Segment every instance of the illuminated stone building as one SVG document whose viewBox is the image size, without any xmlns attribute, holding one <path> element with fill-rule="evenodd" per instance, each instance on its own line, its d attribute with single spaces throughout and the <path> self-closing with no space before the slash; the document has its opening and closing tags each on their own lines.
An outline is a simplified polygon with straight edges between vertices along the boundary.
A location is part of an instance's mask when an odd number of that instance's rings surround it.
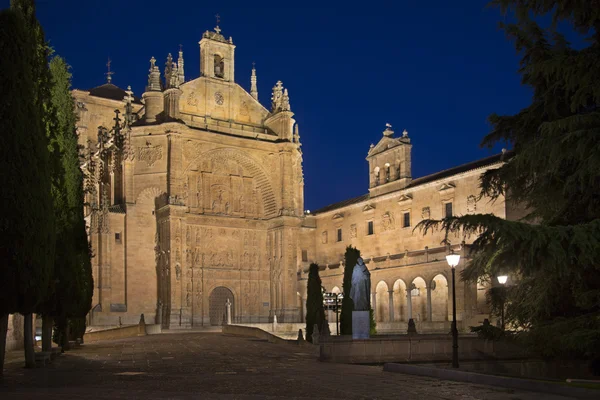
<svg viewBox="0 0 600 400">
<path fill-rule="evenodd" d="M 151 58 L 147 85 L 141 99 L 109 83 L 87 91 L 75 90 L 81 144 L 85 146 L 83 169 L 86 176 L 86 214 L 92 247 L 95 288 L 90 323 L 98 326 L 137 323 L 142 312 L 146 320 L 173 329 L 223 324 L 227 299 L 232 303 L 232 320 L 237 323 L 280 322 L 299 322 L 303 320 L 308 266 L 311 261 L 320 263 L 326 290 L 341 290 L 343 252 L 349 243 L 361 250 L 372 273 L 373 301 L 378 319 L 390 329 L 401 329 L 408 318 L 432 322 L 422 329 L 444 329 L 448 316 L 448 272 L 439 235 L 423 236 L 412 228 L 423 218 L 439 218 L 448 213 L 491 212 L 508 218 L 509 211 L 503 202 L 477 201 L 479 175 L 484 169 L 499 166 L 501 155 L 421 178 L 411 179 L 411 142 L 406 132 L 396 139 L 388 126 L 380 142 L 368 151 L 370 179 L 369 194 L 310 213 L 305 212 L 301 142 L 287 90 L 279 80 L 273 87 L 269 109 L 259 103 L 256 70 L 252 67 L 249 92 L 235 82 L 234 43 L 217 28 L 204 33 L 200 42 L 200 77 L 186 81 L 182 50 L 175 61 L 169 53 L 162 73 L 155 59 Z M 468 319 L 483 312 L 482 299 L 475 285 L 458 284 L 459 319 Z M 457 238 L 454 248 L 458 250 L 463 238 Z"/>
</svg>

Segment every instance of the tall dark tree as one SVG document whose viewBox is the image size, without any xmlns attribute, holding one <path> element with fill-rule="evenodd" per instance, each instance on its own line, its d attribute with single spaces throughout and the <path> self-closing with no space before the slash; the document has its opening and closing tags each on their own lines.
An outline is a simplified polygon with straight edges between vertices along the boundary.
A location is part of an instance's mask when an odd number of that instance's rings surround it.
<svg viewBox="0 0 600 400">
<path fill-rule="evenodd" d="M 352 334 L 352 313 L 354 306 L 350 294 L 352 283 L 352 275 L 354 266 L 355 266 L 360 255 L 360 251 L 352 246 L 348 246 L 346 249 L 344 259 L 343 296 L 340 318 L 340 330 L 342 335 L 348 335 Z"/>
<path fill-rule="evenodd" d="M 312 336 L 315 323 L 319 329 L 319 333 L 323 331 L 323 325 L 325 322 L 325 315 L 323 301 L 322 283 L 319 274 L 319 267 L 316 263 L 312 263 L 309 268 L 309 272 L 307 286 L 306 317 L 306 340 L 312 343 Z"/>
<path fill-rule="evenodd" d="M 36 80 L 32 66 L 36 62 L 37 44 L 30 34 L 26 17 L 18 8 L 0 12 L 0 97 L 0 185 L 3 189 L 0 211 L 0 257 L 3 261 L 0 270 L 0 360 L 3 365 L 8 314 L 18 312 L 25 315 L 25 343 L 26 365 L 30 367 L 35 365 L 33 352 L 32 321 L 31 314 L 40 301 L 46 297 L 52 274 L 54 255 L 54 219 L 51 195 L 48 141 L 43 124 L 43 106 L 38 100 Z"/>
<path fill-rule="evenodd" d="M 51 336 L 54 319 L 60 330 L 61 345 L 66 346 L 69 338 L 67 337 L 68 319 L 72 318 L 83 319 L 90 308 L 93 287 L 90 258 L 83 213 L 83 176 L 80 168 L 76 127 L 76 119 L 73 99 L 70 92 L 71 76 L 68 65 L 61 57 L 56 56 L 50 61 L 51 81 L 51 111 L 54 130 L 53 135 L 56 145 L 54 150 L 60 161 L 54 170 L 52 193 L 53 195 L 57 237 L 56 244 L 53 292 L 38 309 L 43 315 L 43 348 L 48 351 L 51 346 Z"/>
<path fill-rule="evenodd" d="M 423 222 L 424 231 L 440 227 L 448 233 L 479 234 L 472 247 L 472 261 L 463 272 L 463 278 L 472 281 L 481 278 L 491 281 L 501 274 L 511 273 L 516 279 L 507 294 L 506 324 L 518 328 L 518 337 L 546 356 L 567 356 L 600 357 L 600 61 L 600 8 L 597 1 L 541 0 L 497 0 L 492 3 L 511 15 L 515 23 L 501 24 L 522 57 L 520 71 L 523 83 L 533 90 L 532 104 L 513 116 L 490 115 L 492 130 L 483 140 L 483 146 L 492 146 L 499 142 L 507 142 L 514 148 L 514 156 L 500 168 L 486 172 L 481 178 L 481 195 L 497 199 L 505 198 L 509 206 L 518 205 L 529 212 L 521 221 L 507 221 L 493 215 L 472 215 Z M 568 26 L 586 38 L 584 46 L 572 47 L 558 30 L 558 26 Z M 544 16 L 552 16 L 550 26 L 544 29 L 540 24 Z"/>
</svg>

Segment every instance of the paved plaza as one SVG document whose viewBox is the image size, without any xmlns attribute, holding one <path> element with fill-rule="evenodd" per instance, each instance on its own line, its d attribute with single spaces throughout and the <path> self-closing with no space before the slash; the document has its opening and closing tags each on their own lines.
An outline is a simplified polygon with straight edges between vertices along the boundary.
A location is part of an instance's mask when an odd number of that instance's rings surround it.
<svg viewBox="0 0 600 400">
<path fill-rule="evenodd" d="M 330 364 L 317 361 L 315 352 L 311 348 L 269 343 L 255 338 L 230 336 L 219 333 L 179 333 L 157 335 L 87 344 L 60 357 L 44 368 L 29 370 L 22 368 L 22 362 L 14 360 L 5 365 L 4 382 L 0 383 L 0 399 L 28 399 L 32 398 L 55 399 L 83 398 L 88 399 L 325 399 L 484 399 L 488 400 L 501 399 L 519 400 L 534 399 L 565 399 L 565 397 L 518 391 L 503 388 L 462 383 L 384 372 L 380 366 L 367 366 Z"/>
</svg>

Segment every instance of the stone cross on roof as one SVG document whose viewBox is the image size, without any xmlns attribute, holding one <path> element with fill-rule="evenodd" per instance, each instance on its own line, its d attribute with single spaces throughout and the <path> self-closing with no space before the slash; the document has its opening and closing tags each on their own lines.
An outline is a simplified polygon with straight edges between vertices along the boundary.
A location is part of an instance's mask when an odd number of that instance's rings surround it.
<svg viewBox="0 0 600 400">
<path fill-rule="evenodd" d="M 108 56 L 108 61 L 106 65 L 107 67 L 107 71 L 105 74 L 107 77 L 107 83 L 111 83 L 112 79 L 112 74 L 113 76 L 114 72 L 110 70 L 110 68 L 112 60 Z"/>
<path fill-rule="evenodd" d="M 214 27 L 215 32 L 220 33 L 221 31 L 220 26 L 219 28 L 220 19 L 220 15 L 218 14 L 215 15 L 217 24 L 215 28 Z"/>
</svg>

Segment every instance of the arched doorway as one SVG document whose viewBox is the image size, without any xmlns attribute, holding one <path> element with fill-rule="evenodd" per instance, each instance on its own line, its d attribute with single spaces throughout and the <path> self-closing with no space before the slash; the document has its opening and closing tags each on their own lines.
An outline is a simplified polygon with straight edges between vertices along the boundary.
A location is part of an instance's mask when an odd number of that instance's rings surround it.
<svg viewBox="0 0 600 400">
<path fill-rule="evenodd" d="M 231 311 L 232 315 L 230 319 L 234 320 L 235 311 L 234 302 L 234 296 L 230 289 L 221 286 L 215 288 L 211 293 L 209 297 L 209 312 L 210 324 L 214 326 L 222 326 L 226 320 L 226 305 L 228 299 L 231 304 Z"/>
</svg>

